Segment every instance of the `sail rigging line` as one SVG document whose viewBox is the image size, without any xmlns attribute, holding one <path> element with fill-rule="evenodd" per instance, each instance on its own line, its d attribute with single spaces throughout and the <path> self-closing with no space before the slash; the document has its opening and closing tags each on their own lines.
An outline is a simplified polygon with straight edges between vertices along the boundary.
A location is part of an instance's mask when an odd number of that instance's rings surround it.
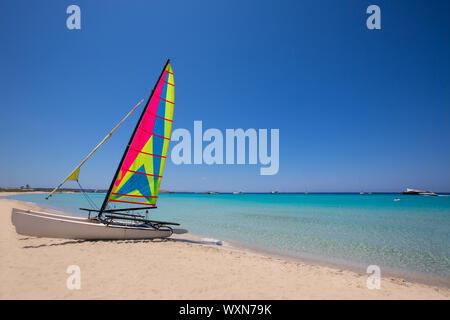
<svg viewBox="0 0 450 320">
<path fill-rule="evenodd" d="M 148 99 L 144 109 L 142 112 L 140 117 L 125 149 L 125 151 L 119 164 L 115 174 L 112 180 L 109 188 L 99 212 L 98 216 L 100 219 L 102 215 L 107 206 L 109 201 L 115 202 L 134 203 L 121 200 L 110 199 L 111 194 L 117 178 L 122 170 L 122 166 L 128 153 L 128 151 L 131 145 L 139 127 L 149 106 L 151 100 L 156 90 L 158 85 L 170 62 L 170 59 L 168 59 L 161 72 Z M 136 203 L 139 204 L 149 204 L 147 203 Z"/>
<path fill-rule="evenodd" d="M 114 127 L 110 132 L 85 158 L 63 181 L 62 183 L 61 183 L 48 194 L 46 198 L 48 200 L 53 194 L 55 192 L 66 182 L 70 180 L 74 180 L 77 181 L 78 179 L 79 174 L 81 166 L 100 148 L 100 146 L 104 144 L 123 123 L 139 106 L 143 101 L 144 99 L 140 100 L 138 104 L 134 106 L 130 112 Z"/>
<path fill-rule="evenodd" d="M 80 189 L 81 190 L 83 195 L 91 207 L 98 210 L 98 207 L 88 195 L 86 191 L 84 189 L 79 182 L 79 180 L 76 180 L 77 184 L 79 185 Z"/>
</svg>

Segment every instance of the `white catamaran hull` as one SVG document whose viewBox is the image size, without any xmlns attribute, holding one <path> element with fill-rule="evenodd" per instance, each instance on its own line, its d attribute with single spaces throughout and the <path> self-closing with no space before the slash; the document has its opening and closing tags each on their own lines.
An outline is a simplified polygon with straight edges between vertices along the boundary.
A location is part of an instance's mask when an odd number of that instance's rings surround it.
<svg viewBox="0 0 450 320">
<path fill-rule="evenodd" d="M 111 225 L 107 225 L 95 220 L 84 218 L 73 217 L 41 212 L 13 208 L 11 218 L 18 234 L 37 237 L 72 239 L 95 240 L 115 240 L 138 239 L 165 238 L 171 235 L 173 231 L 166 229 L 158 229 L 134 227 Z"/>
</svg>

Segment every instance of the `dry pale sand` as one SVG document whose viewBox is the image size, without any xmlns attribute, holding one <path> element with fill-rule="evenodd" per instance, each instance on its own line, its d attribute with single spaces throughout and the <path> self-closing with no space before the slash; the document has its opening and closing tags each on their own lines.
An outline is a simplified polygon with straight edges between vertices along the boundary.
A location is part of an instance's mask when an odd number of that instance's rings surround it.
<svg viewBox="0 0 450 320">
<path fill-rule="evenodd" d="M 1 255 L 0 270 L 0 299 L 7 299 L 450 299 L 450 289 L 433 287 L 392 278 L 382 278 L 380 290 L 369 290 L 366 286 L 367 275 L 362 275 L 349 271 L 300 263 L 222 247 L 172 240 L 162 241 L 83 241 L 33 238 L 16 234 L 10 219 L 11 207 L 30 207 L 30 205 L 12 200 L 0 199 L 0 251 Z M 81 290 L 68 290 L 66 284 L 68 276 L 66 272 L 68 265 L 78 265 L 81 270 Z"/>
</svg>

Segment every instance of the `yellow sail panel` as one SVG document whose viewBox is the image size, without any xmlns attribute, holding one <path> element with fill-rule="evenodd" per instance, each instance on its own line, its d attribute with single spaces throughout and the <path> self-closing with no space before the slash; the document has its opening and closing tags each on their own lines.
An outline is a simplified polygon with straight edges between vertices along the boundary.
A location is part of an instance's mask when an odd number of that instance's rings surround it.
<svg viewBox="0 0 450 320">
<path fill-rule="evenodd" d="M 70 175 L 67 179 L 67 180 L 76 181 L 78 180 L 81 166 L 78 166 Z"/>
</svg>

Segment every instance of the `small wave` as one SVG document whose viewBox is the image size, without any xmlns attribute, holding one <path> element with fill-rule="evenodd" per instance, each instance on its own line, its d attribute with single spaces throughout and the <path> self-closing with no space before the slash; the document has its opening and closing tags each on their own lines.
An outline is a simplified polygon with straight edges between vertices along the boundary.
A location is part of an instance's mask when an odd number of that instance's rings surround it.
<svg viewBox="0 0 450 320">
<path fill-rule="evenodd" d="M 220 246 L 224 245 L 223 244 L 223 241 L 221 240 L 210 238 L 203 238 L 200 240 L 206 244 L 214 244 Z"/>
</svg>

